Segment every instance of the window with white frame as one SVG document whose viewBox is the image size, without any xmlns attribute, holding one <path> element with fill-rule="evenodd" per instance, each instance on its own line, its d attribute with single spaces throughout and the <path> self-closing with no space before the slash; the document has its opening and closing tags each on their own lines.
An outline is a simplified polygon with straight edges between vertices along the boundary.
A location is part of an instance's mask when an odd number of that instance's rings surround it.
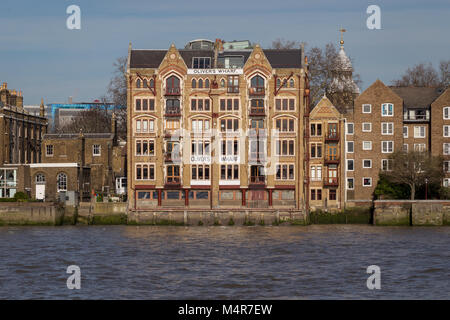
<svg viewBox="0 0 450 320">
<path fill-rule="evenodd" d="M 362 107 L 362 113 L 371 113 L 371 104 L 363 104 Z"/>
<path fill-rule="evenodd" d="M 135 165 L 136 171 L 136 175 L 135 179 L 138 180 L 154 180 L 155 178 L 155 165 L 153 164 L 137 164 Z"/>
<path fill-rule="evenodd" d="M 154 140 L 136 140 L 136 148 L 135 152 L 136 156 L 154 156 L 155 147 L 155 143 Z"/>
<path fill-rule="evenodd" d="M 59 173 L 57 176 L 57 191 L 59 192 L 63 191 L 67 191 L 67 175 L 64 173 Z"/>
<path fill-rule="evenodd" d="M 363 150 L 372 150 L 372 141 L 363 141 Z"/>
<path fill-rule="evenodd" d="M 347 153 L 353 153 L 354 151 L 354 142 L 352 141 L 347 141 L 346 148 L 347 149 Z"/>
<path fill-rule="evenodd" d="M 276 174 L 275 179 L 278 180 L 293 180 L 295 179 L 294 168 L 294 164 L 277 164 L 276 167 Z"/>
<path fill-rule="evenodd" d="M 450 153 L 450 143 L 444 143 L 443 146 L 443 154 L 445 155 L 449 155 Z"/>
<path fill-rule="evenodd" d="M 346 133 L 349 135 L 353 135 L 354 133 L 354 123 L 347 123 L 346 127 L 347 131 Z"/>
<path fill-rule="evenodd" d="M 450 161 L 444 161 L 443 164 L 444 172 L 450 172 Z"/>
<path fill-rule="evenodd" d="M 403 144 L 403 152 L 408 152 L 408 144 Z"/>
<path fill-rule="evenodd" d="M 443 186 L 445 187 L 449 187 L 450 185 L 450 178 L 444 178 L 443 181 Z"/>
<path fill-rule="evenodd" d="M 92 147 L 93 152 L 93 156 L 100 156 L 101 154 L 101 146 L 98 144 L 94 144 Z"/>
<path fill-rule="evenodd" d="M 347 171 L 354 171 L 354 160 L 352 159 L 347 159 Z"/>
<path fill-rule="evenodd" d="M 392 141 L 382 141 L 382 153 L 392 153 L 393 151 L 394 146 L 394 142 Z"/>
<path fill-rule="evenodd" d="M 382 135 L 393 135 L 394 131 L 394 123 L 390 122 L 383 122 L 382 125 L 382 129 L 381 131 Z"/>
<path fill-rule="evenodd" d="M 347 178 L 347 189 L 349 190 L 353 190 L 354 188 L 354 178 Z"/>
<path fill-rule="evenodd" d="M 310 177 L 312 181 L 318 181 L 322 180 L 322 166 L 318 165 L 316 166 L 311 166 L 310 171 L 310 173 L 311 177 Z"/>
<path fill-rule="evenodd" d="M 371 187 L 372 185 L 372 178 L 370 177 L 364 177 L 363 180 L 363 187 Z"/>
<path fill-rule="evenodd" d="M 450 126 L 448 125 L 444 125 L 443 128 L 443 136 L 446 137 L 450 137 Z"/>
<path fill-rule="evenodd" d="M 362 167 L 365 168 L 372 168 L 372 160 L 370 159 L 363 159 L 362 163 Z"/>
<path fill-rule="evenodd" d="M 208 165 L 192 165 L 191 168 L 191 179 L 194 180 L 210 180 L 210 166 Z"/>
<path fill-rule="evenodd" d="M 403 126 L 403 138 L 408 138 L 408 128 L 407 126 Z"/>
<path fill-rule="evenodd" d="M 367 123 L 362 123 L 362 131 L 365 132 L 371 132 L 372 130 L 372 124 L 370 123 L 365 122 Z"/>
<path fill-rule="evenodd" d="M 426 150 L 426 144 L 422 143 L 418 143 L 420 144 L 414 144 L 414 151 L 421 152 L 427 151 Z"/>
<path fill-rule="evenodd" d="M 425 131 L 426 127 L 424 126 L 415 126 L 414 129 L 414 138 L 425 138 Z"/>
<path fill-rule="evenodd" d="M 391 171 L 392 169 L 392 159 L 382 159 L 381 162 L 381 170 L 384 171 Z"/>
<path fill-rule="evenodd" d="M 53 151 L 53 145 L 46 145 L 46 156 L 53 156 L 54 152 L 53 154 L 54 149 Z"/>
<path fill-rule="evenodd" d="M 393 116 L 394 112 L 394 105 L 390 103 L 386 103 L 382 104 L 381 112 L 382 116 Z"/>
<path fill-rule="evenodd" d="M 135 132 L 138 133 L 142 133 L 153 132 L 155 131 L 154 124 L 154 120 L 144 119 L 137 119 L 135 123 Z"/>
<path fill-rule="evenodd" d="M 443 119 L 445 120 L 449 120 L 450 118 L 450 107 L 444 107 L 443 110 Z"/>
</svg>

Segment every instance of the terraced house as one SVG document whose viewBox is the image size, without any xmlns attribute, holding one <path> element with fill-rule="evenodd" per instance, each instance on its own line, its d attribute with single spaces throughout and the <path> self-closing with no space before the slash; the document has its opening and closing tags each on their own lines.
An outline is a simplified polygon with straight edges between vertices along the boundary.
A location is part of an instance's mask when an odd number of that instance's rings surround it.
<svg viewBox="0 0 450 320">
<path fill-rule="evenodd" d="M 237 46 L 220 41 L 197 40 L 189 42 L 184 49 L 178 49 L 172 44 L 168 50 L 138 50 L 129 48 L 128 63 L 128 183 L 129 209 L 138 211 L 147 209 L 183 206 L 191 208 L 274 208 L 278 207 L 304 209 L 309 199 L 305 194 L 305 142 L 304 135 L 305 107 L 308 103 L 307 69 L 302 49 L 278 50 L 266 50 L 257 45 L 252 47 L 241 41 Z"/>
</svg>

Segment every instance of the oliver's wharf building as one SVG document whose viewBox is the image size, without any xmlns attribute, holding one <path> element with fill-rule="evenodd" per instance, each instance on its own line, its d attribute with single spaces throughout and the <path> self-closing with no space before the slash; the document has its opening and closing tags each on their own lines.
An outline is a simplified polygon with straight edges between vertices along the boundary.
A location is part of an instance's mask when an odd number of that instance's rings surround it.
<svg viewBox="0 0 450 320">
<path fill-rule="evenodd" d="M 302 210 L 309 206 L 309 197 L 304 194 L 309 182 L 305 157 L 305 136 L 308 127 L 309 101 L 308 69 L 302 49 L 279 50 L 275 49 L 266 50 L 257 45 L 244 49 L 240 46 L 236 49 L 219 41 L 198 40 L 192 41 L 183 49 L 178 49 L 172 44 L 168 50 L 139 50 L 129 47 L 128 62 L 128 137 L 127 142 L 129 211 L 143 211 L 158 208 L 184 207 L 189 208 L 287 208 Z"/>
</svg>

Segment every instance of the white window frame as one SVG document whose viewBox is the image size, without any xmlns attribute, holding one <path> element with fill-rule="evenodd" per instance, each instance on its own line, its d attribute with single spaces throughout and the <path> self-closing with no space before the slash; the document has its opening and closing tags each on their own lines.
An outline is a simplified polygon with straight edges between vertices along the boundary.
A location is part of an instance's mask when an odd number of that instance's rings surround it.
<svg viewBox="0 0 450 320">
<path fill-rule="evenodd" d="M 403 144 L 403 150 L 404 152 L 408 152 L 409 146 L 408 144 Z M 406 149 L 405 147 L 406 145 Z"/>
<path fill-rule="evenodd" d="M 351 172 L 353 172 L 355 168 L 354 163 L 354 159 L 347 159 L 346 170 L 346 171 Z M 353 164 L 353 168 L 352 170 L 348 169 L 349 167 L 349 162 L 352 162 Z"/>
<path fill-rule="evenodd" d="M 388 165 L 390 164 L 388 163 L 393 161 L 390 159 L 381 159 L 381 165 L 380 170 L 383 171 L 392 171 L 392 169 L 390 165 Z M 387 170 L 383 170 L 383 163 L 385 160 L 388 164 L 386 167 L 387 167 Z"/>
<path fill-rule="evenodd" d="M 390 117 L 394 116 L 394 104 L 390 103 L 383 103 L 381 106 L 381 116 L 384 117 Z M 389 106 L 392 105 L 392 112 L 393 113 L 389 114 Z M 387 110 L 386 108 L 387 114 L 384 114 L 384 107 L 387 106 Z"/>
<path fill-rule="evenodd" d="M 363 177 L 362 180 L 362 186 L 365 187 L 372 187 L 372 177 Z M 365 185 L 364 183 L 364 179 L 369 179 L 370 181 L 370 185 Z"/>
<path fill-rule="evenodd" d="M 354 153 L 354 145 L 354 141 L 347 141 L 346 146 L 346 152 L 349 153 Z M 348 147 L 350 143 L 352 145 L 352 149 L 353 151 L 349 151 L 349 148 Z"/>
<path fill-rule="evenodd" d="M 443 110 L 443 119 L 446 120 L 450 120 L 450 106 L 446 106 L 448 107 L 444 107 Z M 446 110 L 447 112 L 447 118 L 446 115 Z"/>
<path fill-rule="evenodd" d="M 414 138 L 426 138 L 426 126 L 414 126 Z M 419 134 L 417 134 L 417 133 L 417 128 L 419 132 Z M 421 135 L 422 131 L 423 128 L 423 135 Z"/>
<path fill-rule="evenodd" d="M 362 122 L 362 132 L 372 132 L 372 123 L 368 122 L 364 122 L 363 124 Z M 365 125 L 369 125 L 369 129 L 367 130 L 365 129 Z"/>
<path fill-rule="evenodd" d="M 47 144 L 46 147 L 46 156 L 49 157 L 53 157 L 54 155 L 54 145 L 51 144 Z M 52 153 L 48 153 L 49 147 L 51 147 L 51 149 Z"/>
<path fill-rule="evenodd" d="M 354 133 L 354 123 L 347 123 L 346 126 L 346 134 L 349 135 L 353 135 Z M 352 129 L 351 132 L 351 134 L 349 129 L 350 125 Z"/>
<path fill-rule="evenodd" d="M 94 157 L 98 157 L 101 156 L 101 145 L 99 144 L 93 144 L 92 147 L 92 153 Z M 96 147 L 98 147 L 98 153 L 96 153 Z"/>
<path fill-rule="evenodd" d="M 450 161 L 443 161 L 443 168 L 444 172 L 450 173 Z M 445 163 L 447 163 L 448 170 L 446 172 L 445 169 Z"/>
<path fill-rule="evenodd" d="M 363 159 L 362 162 L 362 168 L 365 169 L 371 169 L 372 167 L 372 160 L 370 159 Z M 368 167 L 364 166 L 364 162 L 366 161 L 370 161 L 370 166 Z"/>
<path fill-rule="evenodd" d="M 444 178 L 443 181 L 443 186 L 445 187 L 449 187 L 450 185 L 450 178 Z"/>
<path fill-rule="evenodd" d="M 381 152 L 384 153 L 393 153 L 394 151 L 394 141 L 381 141 Z M 385 148 L 388 150 L 384 151 L 384 145 L 386 142 L 387 147 L 389 146 L 389 143 L 392 143 L 392 151 L 389 151 L 389 149 L 390 148 Z"/>
<path fill-rule="evenodd" d="M 363 141 L 362 146 L 362 150 L 367 151 L 373 150 L 372 149 L 372 141 Z M 365 143 L 369 143 L 370 145 L 370 147 L 369 148 L 365 148 Z"/>
<path fill-rule="evenodd" d="M 444 125 L 443 128 L 443 137 L 450 137 L 450 125 Z M 446 132 L 446 127 L 447 129 L 447 135 Z"/>
<path fill-rule="evenodd" d="M 426 150 L 426 144 L 424 143 L 416 143 L 418 144 L 414 144 L 414 151 L 423 152 L 427 151 Z M 419 150 L 420 149 L 422 150 Z"/>
<path fill-rule="evenodd" d="M 347 178 L 347 181 L 346 186 L 347 190 L 354 190 L 355 185 L 354 180 L 354 179 L 352 176 L 351 178 Z M 349 187 L 349 180 L 352 180 L 353 182 L 353 188 L 349 188 L 348 185 Z"/>
<path fill-rule="evenodd" d="M 362 113 L 366 114 L 370 114 L 372 109 L 372 108 L 371 104 L 362 104 Z M 369 111 L 367 112 L 364 111 L 364 107 L 367 106 L 369 107 Z"/>
<path fill-rule="evenodd" d="M 394 123 L 392 122 L 382 122 L 381 125 L 381 134 L 384 135 L 393 135 L 394 133 Z M 386 125 L 386 133 L 384 130 L 385 128 L 384 128 Z M 389 130 L 389 126 L 390 128 L 392 130 Z"/>
<path fill-rule="evenodd" d="M 403 126 L 403 138 L 408 138 L 409 134 L 409 130 L 408 126 Z M 405 130 L 406 128 L 406 132 L 405 134 Z"/>
<path fill-rule="evenodd" d="M 450 155 L 450 143 L 443 143 L 443 154 L 446 155 Z M 447 147 L 447 152 L 445 152 L 446 150 L 446 145 Z"/>
</svg>

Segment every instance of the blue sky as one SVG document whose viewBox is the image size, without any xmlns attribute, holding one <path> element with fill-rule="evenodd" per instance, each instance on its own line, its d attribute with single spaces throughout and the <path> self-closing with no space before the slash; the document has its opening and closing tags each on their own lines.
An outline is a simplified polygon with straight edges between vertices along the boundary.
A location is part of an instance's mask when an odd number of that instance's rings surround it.
<svg viewBox="0 0 450 320">
<path fill-rule="evenodd" d="M 102 0 L 80 1 L 53 0 L 47 1 L 17 0 L 3 0 L 0 12 L 0 82 L 8 82 L 8 87 L 23 90 L 25 104 L 39 104 L 42 96 L 46 102 L 64 102 L 72 95 L 75 101 L 91 101 L 104 94 L 112 72 L 112 65 L 116 57 L 127 55 L 128 42 L 132 42 L 134 48 L 147 49 L 167 48 L 172 43 L 181 48 L 190 40 L 198 38 L 233 40 L 248 39 L 267 48 L 276 37 L 306 42 L 310 46 L 322 46 L 329 42 L 338 43 L 340 26 L 346 27 L 345 42 L 346 53 L 353 58 L 356 71 L 361 75 L 364 89 L 378 78 L 387 83 L 401 75 L 406 68 L 420 62 L 432 62 L 436 67 L 441 59 L 450 59 L 450 0 L 410 0 L 369 1 L 359 0 L 320 0 L 310 1 L 296 0 L 260 1 L 246 0 L 209 1 L 181 0 L 162 1 L 146 0 Z M 71 3 L 81 7 L 81 30 L 67 30 L 66 25 L 66 9 Z M 381 7 L 381 30 L 369 30 L 366 26 L 366 9 L 371 3 Z"/>
</svg>

